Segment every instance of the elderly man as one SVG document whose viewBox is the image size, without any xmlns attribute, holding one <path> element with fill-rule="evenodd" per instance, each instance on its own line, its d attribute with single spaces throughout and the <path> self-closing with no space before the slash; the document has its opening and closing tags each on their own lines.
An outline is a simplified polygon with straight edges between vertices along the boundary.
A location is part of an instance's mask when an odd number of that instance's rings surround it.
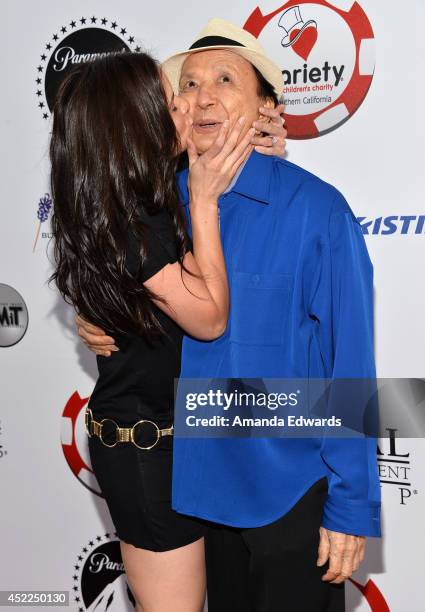
<svg viewBox="0 0 425 612">
<path fill-rule="evenodd" d="M 205 342 L 184 338 L 181 377 L 186 378 L 280 378 L 374 378 L 372 299 L 373 271 L 359 223 L 339 191 L 303 169 L 277 157 L 266 157 L 253 151 L 230 189 L 220 197 L 220 224 L 231 292 L 231 312 L 225 334 L 216 341 Z M 364 556 L 365 536 L 380 536 L 380 492 L 374 439 L 350 439 L 190 439 L 174 440 L 173 507 L 176 511 L 209 520 L 209 530 L 205 539 L 209 612 L 344 612 L 344 580 L 357 569 Z M 188 100 L 193 118 L 193 140 L 199 154 L 209 149 L 223 122 L 228 118 L 232 125 L 242 113 L 249 127 L 256 118 L 260 101 L 273 108 L 283 87 L 281 71 L 265 55 L 257 40 L 241 28 L 214 18 L 187 51 L 170 57 L 163 66 L 173 85 Z M 81 326 L 80 333 L 96 352 L 106 354 L 111 348 L 109 338 L 93 335 L 93 328 Z M 182 201 L 190 222 L 186 170 L 179 177 Z"/>
</svg>

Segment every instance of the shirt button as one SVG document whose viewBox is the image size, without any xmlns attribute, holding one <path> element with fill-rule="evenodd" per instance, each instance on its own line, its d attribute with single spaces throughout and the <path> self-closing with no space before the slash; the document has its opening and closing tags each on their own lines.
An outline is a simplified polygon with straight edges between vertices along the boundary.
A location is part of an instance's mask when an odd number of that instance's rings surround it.
<svg viewBox="0 0 425 612">
<path fill-rule="evenodd" d="M 259 275 L 255 274 L 257 275 L 253 275 L 252 277 L 252 281 L 255 283 L 258 283 L 260 279 Z"/>
</svg>

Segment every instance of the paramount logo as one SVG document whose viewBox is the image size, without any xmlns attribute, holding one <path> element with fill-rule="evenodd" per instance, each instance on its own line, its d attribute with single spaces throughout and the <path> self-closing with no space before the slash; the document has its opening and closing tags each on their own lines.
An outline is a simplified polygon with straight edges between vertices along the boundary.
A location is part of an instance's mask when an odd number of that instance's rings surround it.
<svg viewBox="0 0 425 612">
<path fill-rule="evenodd" d="M 95 16 L 83 17 L 66 22 L 53 34 L 51 38 L 44 46 L 37 66 L 35 94 L 37 98 L 37 105 L 41 111 L 43 119 L 47 120 L 53 107 L 57 92 L 62 82 L 70 70 L 78 64 L 92 61 L 106 56 L 119 54 L 130 51 L 138 53 L 142 50 L 135 36 L 129 34 L 126 27 L 122 27 L 117 21 L 104 17 L 100 18 Z"/>
<path fill-rule="evenodd" d="M 108 51 L 97 53 L 76 53 L 73 47 L 65 46 L 57 49 L 54 56 L 55 62 L 53 65 L 53 69 L 58 72 L 65 70 L 69 63 L 74 64 L 95 60 L 95 59 L 109 55 L 113 55 L 125 52 L 129 50 L 123 46 L 121 50 L 117 51 Z"/>
</svg>

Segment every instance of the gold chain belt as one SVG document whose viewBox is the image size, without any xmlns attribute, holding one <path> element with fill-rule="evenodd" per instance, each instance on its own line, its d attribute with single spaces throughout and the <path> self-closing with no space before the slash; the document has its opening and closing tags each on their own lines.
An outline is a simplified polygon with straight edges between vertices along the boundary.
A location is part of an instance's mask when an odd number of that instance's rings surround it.
<svg viewBox="0 0 425 612">
<path fill-rule="evenodd" d="M 173 426 L 161 430 L 156 423 L 152 421 L 143 419 L 138 421 L 131 427 L 120 427 L 113 419 L 105 418 L 99 422 L 94 419 L 91 408 L 86 408 L 85 413 L 85 424 L 87 435 L 90 437 L 95 436 L 99 437 L 102 443 L 109 448 L 115 447 L 118 442 L 131 442 L 138 448 L 144 450 L 149 450 L 156 446 L 162 436 L 173 435 Z M 152 444 L 148 446 L 143 446 L 137 443 L 137 439 L 141 434 L 141 430 L 136 429 L 146 425 L 152 428 L 152 434 L 157 437 Z"/>
</svg>

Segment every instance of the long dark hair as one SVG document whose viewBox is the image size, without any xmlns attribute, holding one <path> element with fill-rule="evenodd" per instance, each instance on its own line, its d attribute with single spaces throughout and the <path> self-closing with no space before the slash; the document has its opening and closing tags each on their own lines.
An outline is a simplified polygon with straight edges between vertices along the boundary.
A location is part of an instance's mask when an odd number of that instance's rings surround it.
<svg viewBox="0 0 425 612">
<path fill-rule="evenodd" d="M 140 272 L 146 257 L 146 244 L 141 212 L 152 214 L 166 208 L 172 217 L 180 264 L 188 247 L 185 223 L 178 197 L 175 175 L 179 142 L 161 81 L 159 64 L 147 54 L 122 53 L 108 56 L 75 67 L 61 84 L 53 107 L 53 127 L 50 145 L 51 185 L 53 200 L 52 230 L 54 234 L 54 255 L 56 268 L 48 282 L 55 281 L 62 297 L 86 319 L 104 328 L 124 333 L 136 332 L 150 338 L 163 331 L 152 304 L 153 294 L 146 289 L 138 277 L 130 274 L 125 267 L 128 232 L 132 231 L 140 243 Z"/>
</svg>

